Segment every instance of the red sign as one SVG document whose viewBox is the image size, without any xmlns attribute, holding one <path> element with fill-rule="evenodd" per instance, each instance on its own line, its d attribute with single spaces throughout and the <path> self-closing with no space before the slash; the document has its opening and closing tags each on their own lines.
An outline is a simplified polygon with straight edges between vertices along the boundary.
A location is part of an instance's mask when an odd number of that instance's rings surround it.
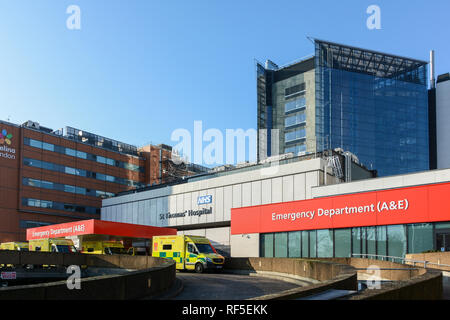
<svg viewBox="0 0 450 320">
<path fill-rule="evenodd" d="M 1 272 L 0 277 L 2 278 L 0 279 L 7 280 L 15 280 L 16 278 L 16 272 Z"/>
<path fill-rule="evenodd" d="M 232 209 L 231 214 L 231 234 L 256 233 L 264 233 L 290 231 L 340 228 L 418 223 L 442 221 L 450 221 L 450 183 L 439 184 L 404 188 L 322 198 Z"/>
<path fill-rule="evenodd" d="M 149 239 L 154 236 L 163 235 L 177 235 L 177 229 L 160 227 L 139 225 L 97 220 L 85 220 L 81 221 L 59 224 L 27 229 L 27 240 L 31 240 L 51 238 L 61 238 L 69 236 L 73 236 L 93 234 L 104 235 L 109 235 L 134 238 L 144 238 Z"/>
</svg>

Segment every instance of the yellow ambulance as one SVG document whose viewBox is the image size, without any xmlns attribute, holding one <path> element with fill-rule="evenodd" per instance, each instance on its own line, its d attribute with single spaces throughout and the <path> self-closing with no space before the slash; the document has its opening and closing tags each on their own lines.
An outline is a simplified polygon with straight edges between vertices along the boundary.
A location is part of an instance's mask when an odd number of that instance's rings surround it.
<svg viewBox="0 0 450 320">
<path fill-rule="evenodd" d="M 71 239 L 41 239 L 37 240 L 29 240 L 29 251 L 55 252 L 66 253 L 76 253 L 77 251 Z"/>
<path fill-rule="evenodd" d="M 20 251 L 27 251 L 29 250 L 29 246 L 28 242 L 7 242 L 5 243 L 1 243 L 0 246 L 0 250 Z M 13 265 L 11 264 L 7 264 L 6 267 L 13 267 Z M 0 264 L 0 269 L 6 266 L 3 264 Z"/>
<path fill-rule="evenodd" d="M 27 251 L 29 250 L 29 246 L 28 242 L 7 242 L 5 243 L 1 243 L 0 246 L 0 250 L 23 251 Z"/>
<path fill-rule="evenodd" d="M 82 241 L 82 248 L 80 252 L 90 254 L 105 254 L 109 255 L 118 254 L 127 254 L 123 244 L 121 241 Z"/>
<path fill-rule="evenodd" d="M 161 257 L 171 259 L 176 262 L 176 269 L 181 270 L 194 270 L 198 273 L 201 273 L 206 270 L 221 270 L 225 261 L 224 257 L 218 254 L 207 238 L 199 236 L 193 236 L 174 235 L 170 236 L 157 236 L 153 237 L 152 252 L 152 256 L 157 257 Z"/>
</svg>

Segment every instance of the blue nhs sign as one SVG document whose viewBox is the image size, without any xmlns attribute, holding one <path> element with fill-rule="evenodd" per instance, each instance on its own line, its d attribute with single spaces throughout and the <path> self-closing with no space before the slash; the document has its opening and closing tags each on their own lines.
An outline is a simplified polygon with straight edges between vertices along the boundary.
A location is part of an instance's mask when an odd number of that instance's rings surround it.
<svg viewBox="0 0 450 320">
<path fill-rule="evenodd" d="M 209 204 L 212 203 L 212 195 L 207 195 L 203 196 L 199 196 L 197 202 L 198 206 L 199 205 Z"/>
</svg>

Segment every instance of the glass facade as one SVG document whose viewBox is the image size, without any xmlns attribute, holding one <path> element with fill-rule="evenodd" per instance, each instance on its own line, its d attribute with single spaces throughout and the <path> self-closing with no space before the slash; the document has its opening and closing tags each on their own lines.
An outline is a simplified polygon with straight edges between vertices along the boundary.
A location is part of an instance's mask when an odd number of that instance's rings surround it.
<svg viewBox="0 0 450 320">
<path fill-rule="evenodd" d="M 428 132 L 427 63 L 324 42 L 316 40 L 315 58 L 316 86 L 316 128 L 317 150 L 340 148 L 354 153 L 365 166 L 378 171 L 379 176 L 383 176 L 429 170 Z"/>
<path fill-rule="evenodd" d="M 260 257 L 300 257 L 304 258 L 347 257 L 368 257 L 368 255 L 375 255 L 404 258 L 407 253 L 420 253 L 439 249 L 434 235 L 441 230 L 447 230 L 450 235 L 450 223 L 432 223 L 363 227 L 351 228 L 285 232 L 260 234 Z"/>
</svg>

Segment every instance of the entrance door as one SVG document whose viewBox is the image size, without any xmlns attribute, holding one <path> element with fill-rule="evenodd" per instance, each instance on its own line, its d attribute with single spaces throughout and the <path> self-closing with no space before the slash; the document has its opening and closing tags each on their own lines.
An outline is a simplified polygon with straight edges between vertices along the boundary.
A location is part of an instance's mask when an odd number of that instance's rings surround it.
<svg viewBox="0 0 450 320">
<path fill-rule="evenodd" d="M 440 251 L 450 251 L 450 233 L 436 233 L 436 249 Z"/>
</svg>

